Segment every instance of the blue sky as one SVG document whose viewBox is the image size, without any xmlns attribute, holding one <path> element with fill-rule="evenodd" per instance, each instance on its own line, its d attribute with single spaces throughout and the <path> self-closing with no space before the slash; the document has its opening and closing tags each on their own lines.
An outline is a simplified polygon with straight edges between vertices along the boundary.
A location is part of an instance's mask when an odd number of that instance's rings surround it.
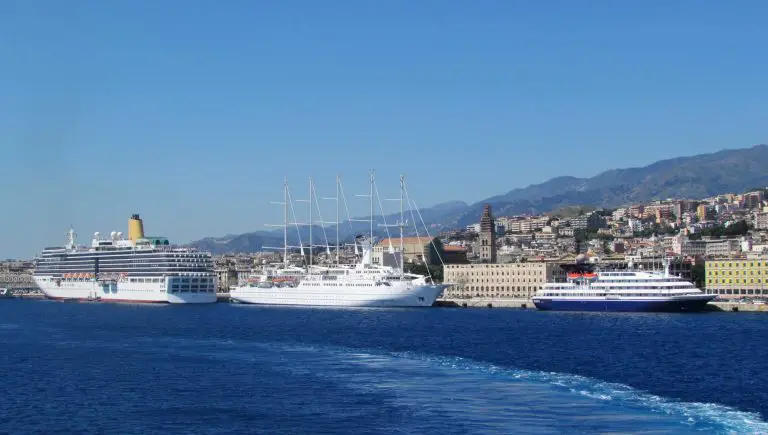
<svg viewBox="0 0 768 435">
<path fill-rule="evenodd" d="M 287 176 L 298 198 L 312 175 L 319 191 L 332 194 L 336 172 L 343 174 L 347 194 L 365 192 L 367 168 L 376 168 L 382 191 L 396 192 L 398 174 L 404 173 L 420 206 L 456 199 L 472 202 L 559 175 L 589 176 L 611 168 L 644 165 L 663 158 L 766 143 L 766 2 L 756 1 L 499 1 L 463 2 L 429 1 L 175 1 L 167 0 L 65 1 L 7 0 L 0 4 L 0 170 L 5 208 L 0 233 L 0 258 L 32 256 L 44 246 L 62 244 L 67 227 L 73 223 L 84 243 L 94 231 L 125 230 L 130 213 L 141 213 L 148 232 L 184 242 L 202 237 L 264 229 L 263 223 L 281 221 L 281 209 L 266 203 L 280 198 L 282 178 Z M 353 210 L 365 212 L 365 201 L 357 198 Z"/>
</svg>

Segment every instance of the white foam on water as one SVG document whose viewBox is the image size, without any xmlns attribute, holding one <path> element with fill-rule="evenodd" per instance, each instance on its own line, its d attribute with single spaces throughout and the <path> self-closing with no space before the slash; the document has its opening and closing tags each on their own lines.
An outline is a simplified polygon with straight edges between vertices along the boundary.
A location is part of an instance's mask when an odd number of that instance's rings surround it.
<svg viewBox="0 0 768 435">
<path fill-rule="evenodd" d="M 458 357 L 434 356 L 410 352 L 392 353 L 397 358 L 423 360 L 436 365 L 453 369 L 484 373 L 519 380 L 523 380 L 549 384 L 556 388 L 565 389 L 575 394 L 602 401 L 611 401 L 619 404 L 638 408 L 642 408 L 672 416 L 678 416 L 684 421 L 692 425 L 701 424 L 718 433 L 751 434 L 768 434 L 768 424 L 756 413 L 741 411 L 727 406 L 711 403 L 685 402 L 661 397 L 621 384 L 604 382 L 599 380 L 573 374 L 504 368 Z"/>
<path fill-rule="evenodd" d="M 271 360 L 276 352 L 283 355 L 287 352 L 296 355 L 296 367 L 282 367 L 286 369 L 301 370 L 302 354 L 328 365 L 332 370 L 317 375 L 322 376 L 354 379 L 355 374 L 347 372 L 344 367 L 363 365 L 372 370 L 379 369 L 389 376 L 401 366 L 408 376 L 418 370 L 435 373 L 441 369 L 448 369 L 446 382 L 451 382 L 450 377 L 454 371 L 466 372 L 474 377 L 491 378 L 505 385 L 537 385 L 547 387 L 554 393 L 572 394 L 574 403 L 581 399 L 627 409 L 629 419 L 633 409 L 663 415 L 697 432 L 732 434 L 768 434 L 768 423 L 757 414 L 714 403 L 685 402 L 652 394 L 623 384 L 604 382 L 597 379 L 565 373 L 527 370 L 505 367 L 459 357 L 430 355 L 416 352 L 389 352 L 376 349 L 368 350 L 320 345 L 308 345 L 278 342 L 254 342 L 226 339 L 200 339 L 159 337 L 152 340 L 163 351 L 183 351 L 174 346 L 168 346 L 168 342 L 183 346 L 184 352 L 220 359 L 254 360 L 259 359 Z M 396 391 L 403 386 L 388 379 L 375 379 L 379 387 Z M 428 386 L 434 394 L 440 394 L 439 385 L 434 383 Z M 362 381 L 371 381 L 374 377 L 363 377 Z M 304 367 L 305 372 L 309 373 L 312 369 Z M 292 355 L 285 362 L 294 360 Z M 359 385 L 364 389 L 370 386 Z"/>
</svg>

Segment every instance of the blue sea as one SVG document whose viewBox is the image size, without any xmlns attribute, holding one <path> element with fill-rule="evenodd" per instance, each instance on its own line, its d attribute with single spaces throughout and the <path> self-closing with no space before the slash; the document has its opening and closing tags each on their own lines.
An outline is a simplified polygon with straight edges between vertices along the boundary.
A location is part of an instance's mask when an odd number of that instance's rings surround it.
<svg viewBox="0 0 768 435">
<path fill-rule="evenodd" d="M 25 300 L 0 300 L 0 433 L 184 433 L 240 434 L 249 433 L 404 433 L 472 434 L 547 433 L 768 433 L 768 315 L 756 313 L 644 314 L 566 313 L 495 309 L 322 309 L 266 307 L 238 305 L 171 306 L 71 303 Z"/>
</svg>

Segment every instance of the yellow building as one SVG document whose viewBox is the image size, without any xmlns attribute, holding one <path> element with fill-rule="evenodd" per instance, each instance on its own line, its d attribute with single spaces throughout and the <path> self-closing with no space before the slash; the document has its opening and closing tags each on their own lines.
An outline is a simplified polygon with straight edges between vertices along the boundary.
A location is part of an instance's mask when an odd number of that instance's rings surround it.
<svg viewBox="0 0 768 435">
<path fill-rule="evenodd" d="M 556 263 L 540 262 L 520 262 L 522 263 L 446 265 L 444 269 L 444 282 L 455 283 L 445 291 L 444 298 L 461 298 L 484 297 L 513 298 L 530 299 L 535 292 L 548 282 L 564 281 L 565 277 L 564 271 Z"/>
<path fill-rule="evenodd" d="M 709 260 L 705 262 L 706 292 L 716 294 L 723 298 L 750 297 L 768 297 L 768 258 L 756 259 Z"/>
<path fill-rule="evenodd" d="M 389 252 L 391 245 L 393 252 L 400 252 L 400 237 L 388 239 L 386 238 L 376 244 L 373 249 L 372 260 L 374 264 L 390 266 L 396 266 L 400 262 L 394 255 Z M 424 262 L 425 254 L 432 239 L 426 236 L 420 237 L 403 237 L 403 250 L 406 263 L 411 262 L 419 263 Z"/>
</svg>

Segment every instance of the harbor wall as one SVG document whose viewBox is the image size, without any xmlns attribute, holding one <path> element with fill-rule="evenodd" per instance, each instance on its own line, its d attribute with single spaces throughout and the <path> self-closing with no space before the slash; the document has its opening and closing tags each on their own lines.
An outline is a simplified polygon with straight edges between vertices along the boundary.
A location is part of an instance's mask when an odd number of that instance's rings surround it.
<svg viewBox="0 0 768 435">
<path fill-rule="evenodd" d="M 536 310 L 535 306 L 530 299 L 480 298 L 471 298 L 467 299 L 440 299 L 436 301 L 434 306 L 439 307 L 492 308 L 512 308 L 519 309 Z M 768 304 L 761 304 L 730 302 L 710 302 L 708 305 L 710 311 L 743 312 L 764 312 L 768 313 Z M 230 295 L 227 291 L 222 293 L 217 293 L 217 302 L 226 303 L 230 301 Z M 35 294 L 15 295 L 13 296 L 24 298 L 43 298 L 42 292 Z"/>
</svg>

